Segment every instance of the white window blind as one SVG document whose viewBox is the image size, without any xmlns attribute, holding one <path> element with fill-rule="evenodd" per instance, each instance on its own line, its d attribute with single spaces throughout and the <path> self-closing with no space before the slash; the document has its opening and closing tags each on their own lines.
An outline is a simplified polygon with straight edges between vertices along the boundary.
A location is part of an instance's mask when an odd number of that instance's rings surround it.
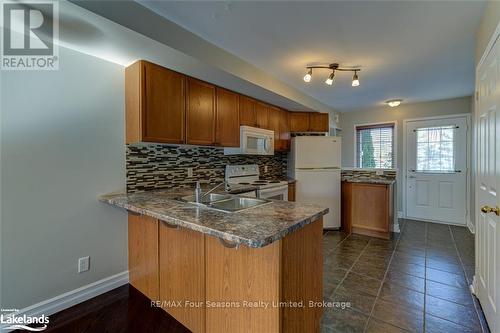
<svg viewBox="0 0 500 333">
<path fill-rule="evenodd" d="M 385 123 L 383 124 L 379 124 L 363 126 L 356 126 L 356 153 L 357 167 L 364 168 L 395 168 L 394 137 L 394 123 Z"/>
<path fill-rule="evenodd" d="M 439 127 L 434 127 L 420 128 L 416 130 L 416 142 L 417 148 L 416 165 L 417 171 L 424 172 L 452 172 L 455 170 L 454 151 L 454 134 L 456 127 L 454 126 L 441 126 Z"/>
</svg>

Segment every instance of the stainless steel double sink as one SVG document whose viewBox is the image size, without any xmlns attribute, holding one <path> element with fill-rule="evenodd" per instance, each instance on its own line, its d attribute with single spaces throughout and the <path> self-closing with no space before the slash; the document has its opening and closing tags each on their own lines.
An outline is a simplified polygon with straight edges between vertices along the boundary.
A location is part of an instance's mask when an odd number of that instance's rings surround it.
<svg viewBox="0 0 500 333">
<path fill-rule="evenodd" d="M 178 198 L 178 200 L 189 203 L 206 206 L 206 207 L 226 212 L 236 212 L 251 208 L 257 207 L 272 202 L 264 199 L 245 197 L 227 194 L 211 193 L 203 196 L 201 203 L 197 203 L 194 195 L 186 196 Z"/>
</svg>

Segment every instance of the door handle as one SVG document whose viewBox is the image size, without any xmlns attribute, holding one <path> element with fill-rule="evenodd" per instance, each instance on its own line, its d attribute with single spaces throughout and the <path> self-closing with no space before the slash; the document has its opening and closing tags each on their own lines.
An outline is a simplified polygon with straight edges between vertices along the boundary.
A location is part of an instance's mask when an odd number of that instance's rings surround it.
<svg viewBox="0 0 500 333">
<path fill-rule="evenodd" d="M 500 216 L 500 208 L 498 207 L 490 207 L 486 205 L 480 208 L 482 212 L 486 214 L 489 213 L 494 213 L 498 216 Z"/>
</svg>

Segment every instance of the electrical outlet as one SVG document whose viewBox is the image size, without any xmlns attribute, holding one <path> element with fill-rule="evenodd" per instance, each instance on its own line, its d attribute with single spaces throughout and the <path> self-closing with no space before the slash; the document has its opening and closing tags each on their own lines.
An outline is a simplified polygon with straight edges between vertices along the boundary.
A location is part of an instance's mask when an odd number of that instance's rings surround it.
<svg viewBox="0 0 500 333">
<path fill-rule="evenodd" d="M 88 256 L 84 257 L 82 257 L 78 259 L 78 273 L 81 273 L 89 270 L 90 261 L 90 257 Z"/>
<path fill-rule="evenodd" d="M 187 170 L 187 177 L 193 177 L 193 169 L 192 167 L 188 167 Z"/>
<path fill-rule="evenodd" d="M 384 171 L 380 170 L 376 170 L 376 175 L 380 176 L 384 174 Z"/>
<path fill-rule="evenodd" d="M 268 167 L 266 164 L 264 167 L 264 172 L 267 173 L 268 171 Z"/>
</svg>

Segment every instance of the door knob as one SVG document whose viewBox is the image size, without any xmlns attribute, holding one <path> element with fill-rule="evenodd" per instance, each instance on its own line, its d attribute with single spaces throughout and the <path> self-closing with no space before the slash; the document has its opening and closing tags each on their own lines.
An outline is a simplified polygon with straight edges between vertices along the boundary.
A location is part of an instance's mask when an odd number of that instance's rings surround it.
<svg viewBox="0 0 500 333">
<path fill-rule="evenodd" d="M 498 207 L 490 207 L 486 205 L 481 207 L 481 211 L 486 214 L 489 213 L 495 213 L 498 217 L 500 214 L 500 208 Z"/>
</svg>

